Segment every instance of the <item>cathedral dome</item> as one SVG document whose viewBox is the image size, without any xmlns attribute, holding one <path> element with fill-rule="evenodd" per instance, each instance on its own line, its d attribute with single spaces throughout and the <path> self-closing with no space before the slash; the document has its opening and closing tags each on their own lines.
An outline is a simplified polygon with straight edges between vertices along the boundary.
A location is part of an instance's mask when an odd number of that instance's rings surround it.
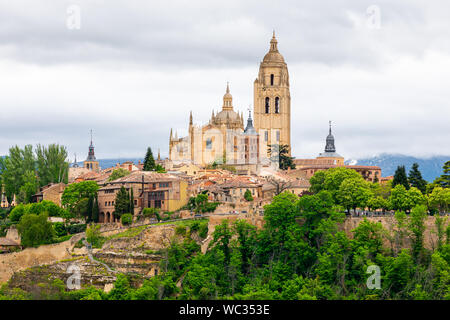
<svg viewBox="0 0 450 320">
<path fill-rule="evenodd" d="M 222 122 L 227 122 L 227 120 L 232 121 L 240 121 L 240 117 L 238 113 L 233 110 L 221 110 L 214 118 Z"/>
</svg>

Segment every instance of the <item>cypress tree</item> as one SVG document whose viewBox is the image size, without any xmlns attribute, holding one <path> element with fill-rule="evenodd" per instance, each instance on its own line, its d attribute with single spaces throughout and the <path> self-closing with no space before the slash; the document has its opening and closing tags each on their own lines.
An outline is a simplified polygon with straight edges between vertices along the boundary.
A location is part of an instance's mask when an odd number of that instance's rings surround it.
<svg viewBox="0 0 450 320">
<path fill-rule="evenodd" d="M 426 193 L 426 189 L 427 181 L 422 178 L 422 174 L 418 168 L 420 166 L 416 163 L 414 163 L 409 173 L 408 179 L 409 183 L 412 187 L 416 187 L 418 189 L 424 194 Z"/>
<path fill-rule="evenodd" d="M 133 188 L 130 188 L 130 212 L 133 216 L 134 214 L 134 197 Z"/>
<path fill-rule="evenodd" d="M 92 221 L 92 217 L 94 204 L 94 198 L 91 194 L 88 199 L 87 211 L 86 218 L 86 222 L 88 223 Z"/>
<path fill-rule="evenodd" d="M 443 167 L 443 174 L 439 177 L 435 179 L 434 183 L 444 188 L 450 188 L 450 161 L 446 161 Z"/>
<path fill-rule="evenodd" d="M 408 191 L 410 187 L 408 180 L 406 173 L 405 166 L 398 166 L 395 172 L 393 181 L 392 186 L 392 188 L 399 184 L 403 185 Z"/>
<path fill-rule="evenodd" d="M 144 164 L 143 171 L 152 171 L 155 169 L 156 165 L 151 148 L 149 146 L 144 160 Z"/>
<path fill-rule="evenodd" d="M 92 221 L 96 223 L 98 223 L 99 219 L 99 209 L 98 202 L 97 198 L 94 198 L 94 200 L 92 212 Z"/>
<path fill-rule="evenodd" d="M 115 201 L 115 216 L 119 218 L 120 218 L 122 214 L 128 213 L 129 209 L 129 195 L 124 186 L 122 186 L 116 196 Z"/>
</svg>

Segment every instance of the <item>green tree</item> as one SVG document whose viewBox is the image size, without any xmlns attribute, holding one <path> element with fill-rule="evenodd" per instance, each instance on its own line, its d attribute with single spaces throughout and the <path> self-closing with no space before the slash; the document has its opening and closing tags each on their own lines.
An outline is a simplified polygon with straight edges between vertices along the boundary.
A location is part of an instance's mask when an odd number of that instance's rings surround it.
<svg viewBox="0 0 450 320">
<path fill-rule="evenodd" d="M 119 168 L 114 170 L 113 171 L 110 176 L 109 175 L 108 181 L 113 181 L 126 176 L 130 174 L 130 171 L 127 170 L 123 168 Z"/>
<path fill-rule="evenodd" d="M 282 170 L 287 170 L 288 168 L 293 169 L 295 169 L 295 164 L 293 161 L 294 158 L 289 156 L 289 145 L 280 145 L 274 144 L 276 145 L 269 145 L 268 151 L 271 156 L 278 156 L 279 168 Z"/>
<path fill-rule="evenodd" d="M 45 213 L 38 214 L 40 215 L 32 214 L 27 214 L 21 217 L 20 222 L 18 225 L 18 230 L 21 236 L 21 244 L 26 247 L 36 247 L 43 244 L 48 244 L 52 242 L 55 232 L 53 228 L 51 223 L 47 221 L 49 216 Z"/>
<path fill-rule="evenodd" d="M 86 216 L 87 214 L 89 197 L 96 198 L 99 187 L 95 181 L 85 181 L 77 183 L 73 183 L 67 186 L 64 191 L 62 195 L 61 200 L 62 206 L 68 209 L 70 213 L 76 216 Z"/>
<path fill-rule="evenodd" d="M 355 211 L 358 207 L 364 209 L 368 204 L 369 199 L 372 197 L 372 194 L 368 184 L 363 178 L 359 176 L 358 178 L 352 178 L 346 179 L 341 183 L 336 196 L 338 203 L 349 210 L 349 212 L 352 207 Z"/>
<path fill-rule="evenodd" d="M 151 171 L 155 170 L 156 165 L 151 148 L 149 146 L 148 148 L 145 156 L 143 170 L 146 171 Z"/>
<path fill-rule="evenodd" d="M 60 183 L 62 182 L 67 184 L 68 180 L 68 171 L 69 165 L 66 160 L 67 156 L 67 151 L 66 147 L 58 144 L 51 144 L 46 147 L 38 144 L 35 151 L 36 153 L 36 161 L 37 169 L 39 176 L 39 185 L 43 186 L 47 185 L 51 183 Z"/>
<path fill-rule="evenodd" d="M 31 172 L 36 173 L 35 159 L 31 145 L 26 145 L 23 150 L 16 146 L 9 148 L 9 155 L 2 159 L 2 183 L 4 184 L 5 192 L 9 200 L 12 200 L 13 196 L 20 194 L 20 188 L 26 183 L 26 176 Z"/>
<path fill-rule="evenodd" d="M 398 210 L 403 211 L 409 209 L 408 195 L 406 189 L 402 184 L 398 184 L 392 189 L 391 194 L 389 198 L 390 207 L 394 210 Z"/>
<path fill-rule="evenodd" d="M 318 171 L 311 177 L 309 181 L 310 183 L 310 191 L 314 193 L 318 193 L 319 192 L 325 188 L 324 183 L 326 176 L 326 171 L 322 170 Z"/>
<path fill-rule="evenodd" d="M 388 209 L 389 205 L 389 203 L 387 200 L 380 196 L 376 196 L 378 197 L 371 197 L 368 201 L 367 206 L 372 210 L 383 209 L 383 212 Z"/>
<path fill-rule="evenodd" d="M 392 186 L 393 188 L 399 184 L 404 186 L 407 191 L 410 187 L 406 173 L 406 171 L 405 166 L 398 166 L 394 174 L 394 176 Z"/>
<path fill-rule="evenodd" d="M 422 174 L 418 168 L 420 166 L 416 163 L 414 163 L 409 173 L 408 179 L 409 185 L 410 183 L 411 187 L 415 187 L 418 189 L 424 194 L 426 193 L 426 189 L 427 181 L 422 178 Z"/>
<path fill-rule="evenodd" d="M 445 163 L 443 167 L 443 174 L 439 177 L 435 179 L 434 184 L 436 184 L 444 188 L 449 188 L 450 186 L 450 160 L 446 162 Z"/>
<path fill-rule="evenodd" d="M 411 212 L 410 219 L 409 228 L 412 234 L 412 250 L 414 258 L 417 259 L 424 250 L 423 241 L 424 243 L 425 220 L 427 216 L 426 211 L 427 213 L 427 209 L 425 205 L 420 205 L 413 208 Z"/>
<path fill-rule="evenodd" d="M 94 196 L 90 195 L 88 199 L 87 206 L 86 219 L 86 223 L 89 223 L 94 220 L 93 219 L 94 201 Z"/>
<path fill-rule="evenodd" d="M 244 199 L 247 201 L 253 201 L 253 197 L 251 191 L 248 189 L 247 189 L 244 194 Z"/>
<path fill-rule="evenodd" d="M 448 212 L 450 205 L 450 188 L 435 187 L 432 192 L 428 196 L 428 201 L 430 208 L 437 208 L 440 213 L 444 212 Z"/>
<path fill-rule="evenodd" d="M 130 202 L 129 206 L 130 206 L 129 212 L 133 215 L 134 215 L 135 204 L 134 203 L 134 195 L 133 188 L 130 188 Z"/>
<path fill-rule="evenodd" d="M 99 208 L 97 196 L 94 200 L 92 211 L 92 221 L 96 223 L 100 222 L 99 221 Z"/>
<path fill-rule="evenodd" d="M 18 203 L 28 204 L 32 201 L 32 197 L 38 190 L 38 180 L 34 172 L 30 170 L 25 172 L 22 178 L 23 184 L 19 189 L 19 193 L 17 195 L 16 199 Z"/>
<path fill-rule="evenodd" d="M 115 211 L 114 213 L 116 217 L 120 217 L 124 214 L 129 212 L 130 208 L 130 204 L 129 195 L 127 191 L 124 186 L 122 186 L 116 195 L 115 202 Z"/>
</svg>

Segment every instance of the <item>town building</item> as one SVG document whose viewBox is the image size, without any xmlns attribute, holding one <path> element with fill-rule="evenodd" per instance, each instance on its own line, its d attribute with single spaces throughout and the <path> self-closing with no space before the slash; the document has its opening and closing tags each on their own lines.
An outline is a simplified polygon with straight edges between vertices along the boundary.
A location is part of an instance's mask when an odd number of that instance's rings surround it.
<svg viewBox="0 0 450 320">
<path fill-rule="evenodd" d="M 175 176 L 165 173 L 159 173 L 151 171 L 134 171 L 128 175 L 113 181 L 107 182 L 104 187 L 100 188 L 98 192 L 99 216 L 99 222 L 105 223 L 108 222 L 115 222 L 118 218 L 114 216 L 116 195 L 122 186 L 129 192 L 133 189 L 134 212 L 132 213 L 135 217 L 140 214 L 144 208 L 157 208 L 163 211 L 176 211 L 188 203 L 187 182 Z"/>
<path fill-rule="evenodd" d="M 41 187 L 38 193 L 33 195 L 32 198 L 32 202 L 40 202 L 44 200 L 50 201 L 54 203 L 59 206 L 61 206 L 61 198 L 66 186 L 64 183 L 53 183 L 48 185 Z"/>
</svg>

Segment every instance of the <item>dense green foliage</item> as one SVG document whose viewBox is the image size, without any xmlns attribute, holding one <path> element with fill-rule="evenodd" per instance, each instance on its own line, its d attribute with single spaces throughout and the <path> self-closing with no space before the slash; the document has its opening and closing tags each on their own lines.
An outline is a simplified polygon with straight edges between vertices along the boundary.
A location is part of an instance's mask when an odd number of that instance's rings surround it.
<svg viewBox="0 0 450 320">
<path fill-rule="evenodd" d="M 29 204 L 23 205 L 25 204 L 20 204 L 13 208 L 10 213 L 9 217 L 12 222 L 16 222 L 18 223 L 23 215 L 31 213 L 36 214 L 47 213 L 51 217 L 66 217 L 67 213 L 66 210 L 60 207 L 51 201 L 43 200 L 42 202 Z"/>
<path fill-rule="evenodd" d="M 114 215 L 119 218 L 123 215 L 127 213 L 132 213 L 134 210 L 134 201 L 132 198 L 132 188 L 130 192 L 123 186 L 121 186 L 121 187 L 117 193 L 116 196 L 114 205 L 115 207 Z"/>
<path fill-rule="evenodd" d="M 406 171 L 405 166 L 398 166 L 394 174 L 394 178 L 393 180 L 392 187 L 394 187 L 400 184 L 401 185 L 402 185 L 408 190 L 410 186 L 406 173 Z"/>
<path fill-rule="evenodd" d="M 128 225 L 132 224 L 133 220 L 133 216 L 129 213 L 126 213 L 121 216 L 121 223 L 124 225 Z"/>
<path fill-rule="evenodd" d="M 187 207 L 187 209 L 195 211 L 197 213 L 199 213 L 214 212 L 217 207 L 220 204 L 216 202 L 209 202 L 207 193 L 200 193 L 195 197 L 191 197 L 188 202 Z"/>
<path fill-rule="evenodd" d="M 445 189 L 437 187 L 427 196 L 414 186 L 408 190 L 400 183 L 393 188 L 365 182 L 351 170 L 342 167 L 316 173 L 312 180 L 313 194 L 298 197 L 288 192 L 275 196 L 272 202 L 264 207 L 264 226 L 259 229 L 240 219 L 230 224 L 225 218 L 210 236 L 209 247 L 205 254 L 201 252 L 197 234 L 201 240 L 207 237 L 203 221 L 192 221 L 189 226 L 177 224 L 176 235 L 167 249 L 161 251 L 160 274 L 144 281 L 142 287 L 132 286 L 132 275 L 118 275 L 114 289 L 107 293 L 91 287 L 72 292 L 62 292 L 60 299 L 253 299 L 362 299 L 450 299 L 450 229 L 448 218 L 435 215 L 435 224 L 428 227 L 435 238 L 431 242 L 426 233 L 429 206 L 448 207 Z M 377 220 L 361 219 L 355 229 L 343 231 L 344 207 L 354 208 L 368 205 L 383 208 L 397 206 L 392 227 L 386 228 Z M 368 289 L 368 266 L 377 265 L 381 271 L 380 288 Z M 25 293 L 6 288 L 0 289 L 0 298 L 28 298 Z M 193 208 L 204 206 L 207 201 L 207 195 L 200 195 L 190 201 Z"/>
<path fill-rule="evenodd" d="M 248 189 L 247 189 L 244 194 L 244 199 L 247 201 L 253 201 L 253 197 L 251 191 Z"/>
<path fill-rule="evenodd" d="M 39 187 L 52 183 L 57 183 L 62 182 L 67 183 L 68 173 L 67 151 L 65 147 L 57 144 L 52 144 L 47 147 L 39 145 L 37 145 L 34 153 L 32 145 L 27 145 L 22 149 L 16 146 L 10 148 L 8 156 L 0 159 L 0 171 L 1 181 L 4 186 L 5 192 L 10 202 L 15 194 L 17 203 L 30 203 L 33 195 L 38 191 Z"/>
<path fill-rule="evenodd" d="M 25 247 L 36 247 L 43 244 L 51 244 L 54 237 L 55 232 L 52 226 L 52 223 L 47 221 L 48 219 L 47 213 L 37 214 L 30 213 L 25 215 L 20 219 L 20 223 L 18 225 L 18 230 L 20 234 L 21 238 L 21 244 Z"/>
<path fill-rule="evenodd" d="M 67 186 L 64 191 L 61 198 L 61 202 L 63 207 L 68 209 L 70 213 L 73 217 L 84 217 L 88 220 L 93 219 L 95 207 L 92 201 L 92 205 L 89 204 L 90 200 L 88 199 L 96 199 L 99 186 L 95 181 L 84 181 L 77 183 L 73 183 Z"/>
</svg>

